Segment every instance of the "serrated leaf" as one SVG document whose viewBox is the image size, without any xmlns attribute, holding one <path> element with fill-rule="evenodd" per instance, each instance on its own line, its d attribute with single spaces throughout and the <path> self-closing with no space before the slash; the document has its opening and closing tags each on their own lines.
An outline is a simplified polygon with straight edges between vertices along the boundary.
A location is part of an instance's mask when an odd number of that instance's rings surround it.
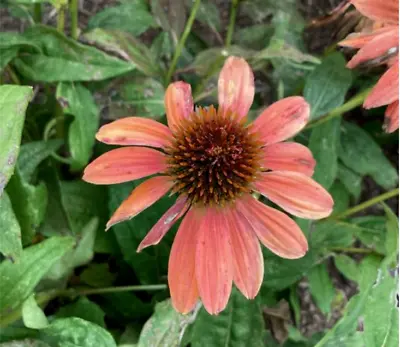
<svg viewBox="0 0 400 347">
<path fill-rule="evenodd" d="M 398 174 L 396 170 L 383 153 L 381 148 L 367 132 L 353 123 L 343 122 L 342 127 L 341 141 L 339 155 L 340 158 L 347 167 L 362 175 L 370 175 L 375 181 L 378 184 L 384 188 L 389 189 L 397 185 L 398 181 Z"/>
<path fill-rule="evenodd" d="M 48 325 L 48 321 L 42 309 L 38 305 L 35 299 L 35 295 L 33 294 L 26 299 L 22 305 L 22 319 L 24 324 L 27 328 L 36 329 L 40 329 L 44 328 Z"/>
<path fill-rule="evenodd" d="M 353 196 L 356 200 L 358 200 L 361 194 L 362 186 L 362 178 L 359 174 L 348 168 L 344 165 L 340 163 L 339 162 L 337 174 L 338 178 L 338 179 L 346 188 Z"/>
<path fill-rule="evenodd" d="M 334 257 L 334 261 L 336 266 L 341 273 L 347 278 L 350 280 L 357 282 L 359 277 L 359 269 L 358 265 L 355 261 L 355 260 L 344 254 L 339 254 Z"/>
<path fill-rule="evenodd" d="M 25 117 L 25 112 L 29 102 L 32 97 L 33 93 L 32 87 L 25 86 L 3 85 L 0 88 L 0 115 L 1 119 L 0 132 L 0 197 L 3 192 L 5 186 L 13 173 L 19 151 L 23 126 Z"/>
<path fill-rule="evenodd" d="M 337 107 L 343 104 L 346 94 L 352 83 L 352 75 L 350 70 L 346 68 L 346 61 L 341 53 L 336 52 L 323 59 L 321 64 L 316 67 L 308 76 L 305 83 L 303 95 L 309 103 L 311 107 L 311 119 L 316 119 Z"/>
<path fill-rule="evenodd" d="M 17 264 L 7 260 L 3 261 L 0 265 L 0 291 L 2 294 L 2 299 L 0 302 L 0 311 L 2 315 L 19 306 L 33 291 L 35 287 L 40 280 L 47 272 L 52 265 L 74 246 L 74 240 L 69 237 L 52 237 L 34 246 L 24 249 Z"/>
<path fill-rule="evenodd" d="M 58 319 L 53 322 L 46 328 L 41 331 L 40 338 L 51 346 L 58 347 L 117 347 L 114 339 L 110 333 L 96 324 L 84 320 L 80 318 L 61 318 L 63 319 Z"/>
<path fill-rule="evenodd" d="M 335 288 L 331 280 L 325 264 L 319 264 L 311 269 L 308 273 L 308 279 L 311 293 L 317 305 L 320 309 L 322 313 L 327 314 L 331 313 L 331 305 L 333 300 L 335 296 Z"/>
</svg>

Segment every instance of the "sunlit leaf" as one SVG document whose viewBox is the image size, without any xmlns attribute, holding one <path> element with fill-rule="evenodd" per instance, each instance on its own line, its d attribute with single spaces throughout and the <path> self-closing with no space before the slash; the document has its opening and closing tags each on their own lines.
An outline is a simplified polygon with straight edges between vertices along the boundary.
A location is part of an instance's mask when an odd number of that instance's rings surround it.
<svg viewBox="0 0 400 347">
<path fill-rule="evenodd" d="M 44 328 L 48 325 L 48 321 L 43 311 L 36 302 L 34 294 L 32 294 L 25 300 L 22 306 L 22 318 L 25 326 L 29 328 L 36 329 L 40 329 Z"/>
</svg>

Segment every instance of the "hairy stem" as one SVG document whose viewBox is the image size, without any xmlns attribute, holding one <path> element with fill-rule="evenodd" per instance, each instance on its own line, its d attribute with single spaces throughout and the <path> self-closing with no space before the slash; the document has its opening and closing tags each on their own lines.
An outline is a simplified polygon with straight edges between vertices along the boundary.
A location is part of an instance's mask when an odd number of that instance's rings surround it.
<svg viewBox="0 0 400 347">
<path fill-rule="evenodd" d="M 42 19 L 42 4 L 40 3 L 35 3 L 33 9 L 33 18 L 35 23 L 40 24 Z"/>
<path fill-rule="evenodd" d="M 232 0 L 232 4 L 230 13 L 230 17 L 228 29 L 225 42 L 225 47 L 229 47 L 231 44 L 234 30 L 236 17 L 239 0 Z"/>
<path fill-rule="evenodd" d="M 77 39 L 79 34 L 78 31 L 78 0 L 71 0 L 70 3 L 70 8 L 69 6 L 71 21 L 71 36 L 73 39 Z"/>
<path fill-rule="evenodd" d="M 64 6 L 60 6 L 58 9 L 57 18 L 57 29 L 60 33 L 64 33 L 65 21 L 65 8 Z"/>
</svg>

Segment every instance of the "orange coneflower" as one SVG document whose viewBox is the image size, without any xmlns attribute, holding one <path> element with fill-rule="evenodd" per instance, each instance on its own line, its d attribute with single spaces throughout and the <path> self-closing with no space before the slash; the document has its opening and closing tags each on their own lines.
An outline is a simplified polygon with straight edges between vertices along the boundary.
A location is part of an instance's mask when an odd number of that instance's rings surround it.
<svg viewBox="0 0 400 347">
<path fill-rule="evenodd" d="M 398 65 L 399 61 L 398 57 L 399 37 L 399 19 L 398 14 L 399 8 L 399 4 L 398 0 L 350 0 L 351 3 L 365 16 L 375 21 L 373 30 L 369 32 L 355 33 L 349 35 L 340 45 L 359 49 L 356 55 L 346 64 L 350 68 L 354 68 L 359 65 L 370 61 L 375 62 L 379 62 L 387 64 L 389 68 L 382 76 L 364 102 L 364 107 L 367 109 L 388 105 L 385 114 L 385 130 L 390 133 L 399 128 L 399 69 Z"/>
<path fill-rule="evenodd" d="M 107 227 L 131 218 L 150 206 L 170 190 L 178 195 L 176 202 L 160 219 L 140 244 L 138 250 L 158 243 L 176 221 L 184 216 L 175 238 L 170 255 L 168 279 L 173 305 L 179 312 L 186 313 L 192 309 L 200 296 L 208 313 L 215 314 L 224 309 L 230 296 L 232 281 L 247 298 L 254 298 L 260 289 L 264 267 L 259 241 L 279 256 L 287 258 L 300 258 L 308 251 L 307 240 L 296 223 L 285 214 L 260 202 L 251 195 L 258 192 L 290 213 L 303 218 L 317 219 L 325 217 L 331 213 L 333 202 L 329 193 L 312 179 L 315 162 L 309 149 L 297 143 L 291 142 L 279 143 L 291 137 L 303 128 L 309 117 L 309 106 L 302 97 L 289 97 L 270 106 L 251 125 L 246 125 L 246 116 L 254 99 L 254 78 L 250 66 L 241 58 L 229 57 L 223 67 L 218 82 L 219 108 L 194 108 L 190 85 L 183 82 L 172 83 L 166 91 L 165 100 L 168 127 L 151 119 L 133 117 L 121 119 L 102 127 L 97 134 L 97 139 L 108 144 L 143 146 L 149 147 L 125 147 L 113 150 L 99 157 L 87 167 L 84 173 L 84 181 L 100 184 L 119 183 L 161 173 L 140 184 L 122 204 L 108 222 Z"/>
</svg>

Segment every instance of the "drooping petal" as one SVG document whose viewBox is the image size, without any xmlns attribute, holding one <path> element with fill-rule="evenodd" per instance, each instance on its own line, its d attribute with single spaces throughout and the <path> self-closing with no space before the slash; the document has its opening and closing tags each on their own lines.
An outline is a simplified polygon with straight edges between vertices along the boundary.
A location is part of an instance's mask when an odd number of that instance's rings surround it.
<svg viewBox="0 0 400 347">
<path fill-rule="evenodd" d="M 399 99 L 399 72 L 398 59 L 382 76 L 374 87 L 371 92 L 366 99 L 363 106 L 367 109 L 387 105 Z"/>
<path fill-rule="evenodd" d="M 241 58 L 230 56 L 226 61 L 220 73 L 218 83 L 218 97 L 219 107 L 224 110 L 229 110 L 239 115 L 241 118 L 246 116 L 253 102 L 255 90 L 254 83 L 254 76 L 250 66 L 243 58 Z"/>
<path fill-rule="evenodd" d="M 172 247 L 169 260 L 168 269 L 168 281 L 173 307 L 179 312 L 185 314 L 193 309 L 198 298 L 198 292 L 196 280 L 195 269 L 196 248 L 197 242 L 197 235 L 200 229 L 201 220 L 194 209 L 190 209 L 187 213 L 182 222 L 175 237 Z"/>
<path fill-rule="evenodd" d="M 389 26 L 381 28 L 380 28 L 371 32 L 365 33 L 352 33 L 347 36 L 344 40 L 339 42 L 338 45 L 346 47 L 359 48 L 361 48 L 366 44 L 381 34 L 393 30 L 393 26 Z"/>
<path fill-rule="evenodd" d="M 327 217 L 331 214 L 333 206 L 333 200 L 330 194 L 320 185 L 312 179 L 301 173 L 285 171 L 274 171 L 272 172 L 262 173 L 259 178 L 254 184 L 257 191 L 288 212 L 298 217 L 310 219 L 318 219 Z"/>
<path fill-rule="evenodd" d="M 299 172 L 311 177 L 314 172 L 314 168 L 316 163 L 310 150 L 306 147 L 298 143 L 290 142 L 285 142 L 281 143 L 276 143 L 262 148 L 264 155 L 262 162 L 262 166 L 270 170 L 291 171 Z"/>
<path fill-rule="evenodd" d="M 194 108 L 191 90 L 191 86 L 189 84 L 179 81 L 181 82 L 175 82 L 169 85 L 166 91 L 164 99 L 167 117 L 168 125 L 171 130 L 174 131 L 178 128 L 182 118 L 189 118 L 190 114 L 194 111 Z"/>
<path fill-rule="evenodd" d="M 283 141 L 291 137 L 300 131 L 306 124 L 310 115 L 310 107 L 303 97 L 293 96 L 295 97 L 288 97 L 278 101 L 271 105 L 254 121 L 252 130 L 257 131 L 260 136 L 260 140 L 267 144 L 271 144 Z"/>
<path fill-rule="evenodd" d="M 145 181 L 135 188 L 130 195 L 118 208 L 107 223 L 106 230 L 108 230 L 111 226 L 134 217 L 157 201 L 166 194 L 173 184 L 169 176 L 156 176 Z"/>
<path fill-rule="evenodd" d="M 126 182 L 144 177 L 164 171 L 167 167 L 166 158 L 164 154 L 156 150 L 142 147 L 123 147 L 107 152 L 96 159 L 87 166 L 84 171 L 83 180 L 96 184 L 110 184 Z"/>
<path fill-rule="evenodd" d="M 397 100 L 389 105 L 386 110 L 385 115 L 385 122 L 384 127 L 386 132 L 391 133 L 395 131 L 399 128 L 399 101 Z"/>
<path fill-rule="evenodd" d="M 307 240 L 300 228 L 293 220 L 283 213 L 260 202 L 249 195 L 243 198 L 237 202 L 239 211 L 247 220 L 261 242 L 269 249 L 280 257 L 291 259 L 295 259 L 304 256 L 308 249 L 308 245 Z"/>
<path fill-rule="evenodd" d="M 138 247 L 137 252 L 139 252 L 143 249 L 149 246 L 158 244 L 165 235 L 178 219 L 182 217 L 189 207 L 188 200 L 182 196 L 177 199 L 175 203 L 158 221 L 147 234 Z"/>
<path fill-rule="evenodd" d="M 232 245 L 233 267 L 233 280 L 237 287 L 247 299 L 253 299 L 258 293 L 262 283 L 264 272 L 264 263 L 260 245 L 257 237 L 246 219 L 235 209 L 228 211 L 228 222 L 230 226 L 230 236 Z"/>
<path fill-rule="evenodd" d="M 349 68 L 353 68 L 362 63 L 383 56 L 392 49 L 397 49 L 399 40 L 398 27 L 396 27 L 391 30 L 383 33 L 377 36 L 370 41 L 361 48 L 346 65 Z"/>
<path fill-rule="evenodd" d="M 370 18 L 374 20 L 392 23 L 399 23 L 398 11 L 399 13 L 399 5 L 398 0 L 351 0 L 351 2 L 357 9 L 360 12 L 365 16 Z"/>
<path fill-rule="evenodd" d="M 168 127 L 158 122 L 151 119 L 138 117 L 127 117 L 115 121 L 100 128 L 100 129 L 96 135 L 97 140 L 108 144 L 119 145 L 139 145 L 162 148 L 168 146 L 169 140 L 172 136 L 172 133 Z"/>
<path fill-rule="evenodd" d="M 198 236 L 196 251 L 196 276 L 199 293 L 205 308 L 210 314 L 217 314 L 225 308 L 231 292 L 233 272 L 232 254 L 229 227 L 227 220 L 222 211 L 215 208 L 210 207 L 206 209 Z"/>
</svg>

